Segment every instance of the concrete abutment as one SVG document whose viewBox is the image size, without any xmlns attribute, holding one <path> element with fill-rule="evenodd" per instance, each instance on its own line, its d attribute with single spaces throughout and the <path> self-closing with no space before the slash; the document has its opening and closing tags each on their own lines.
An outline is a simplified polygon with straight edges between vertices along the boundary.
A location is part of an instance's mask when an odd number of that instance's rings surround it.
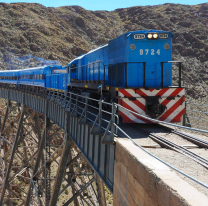
<svg viewBox="0 0 208 206">
<path fill-rule="evenodd" d="M 123 206 L 121 205 L 130 206 L 136 205 L 143 206 L 159 206 L 157 205 L 166 206 L 186 206 L 184 205 L 203 206 L 208 205 L 208 197 L 201 193 L 182 179 L 174 172 L 167 166 L 158 160 L 151 156 L 141 149 L 135 145 L 129 140 L 125 139 L 117 139 L 116 142 L 115 163 L 114 174 L 114 187 L 113 198 L 115 206 Z"/>
</svg>

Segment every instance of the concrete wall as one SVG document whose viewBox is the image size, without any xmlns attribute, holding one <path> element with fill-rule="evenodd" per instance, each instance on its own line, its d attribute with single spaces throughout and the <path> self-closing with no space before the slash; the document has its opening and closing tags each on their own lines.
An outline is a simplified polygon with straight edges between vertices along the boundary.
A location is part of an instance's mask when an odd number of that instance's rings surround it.
<svg viewBox="0 0 208 206">
<path fill-rule="evenodd" d="M 120 139 L 116 141 L 116 145 L 114 181 L 114 191 L 113 198 L 115 206 L 132 206 L 136 205 L 143 206 L 156 206 L 160 205 L 169 206 L 169 205 L 173 206 L 186 205 L 203 206 L 208 205 L 208 198 L 186 182 L 180 178 L 165 165 L 159 161 L 152 157 L 132 143 L 131 141 L 124 139 Z"/>
</svg>

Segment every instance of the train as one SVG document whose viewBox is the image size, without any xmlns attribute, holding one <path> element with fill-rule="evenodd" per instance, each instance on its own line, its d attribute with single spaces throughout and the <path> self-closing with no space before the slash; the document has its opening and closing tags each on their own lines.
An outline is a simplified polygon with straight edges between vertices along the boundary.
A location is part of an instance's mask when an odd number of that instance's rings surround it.
<svg viewBox="0 0 208 206">
<path fill-rule="evenodd" d="M 162 121 L 173 123 L 174 122 L 180 122 L 182 116 L 185 112 L 185 91 L 181 84 L 181 62 L 172 61 L 172 42 L 173 34 L 168 31 L 152 30 L 128 31 L 105 44 L 75 58 L 65 66 L 57 65 L 44 66 L 35 68 L 30 68 L 19 70 L 0 71 L 0 84 L 5 83 L 9 83 L 20 87 L 29 86 L 35 88 L 41 88 L 47 90 L 56 90 L 61 92 L 72 91 L 79 94 L 88 96 L 97 99 L 102 99 L 108 102 L 116 102 L 123 106 L 118 108 L 118 113 L 124 123 L 154 123 L 129 111 Z M 173 64 L 177 64 L 179 73 L 178 85 L 172 85 L 173 80 L 172 70 Z"/>
</svg>

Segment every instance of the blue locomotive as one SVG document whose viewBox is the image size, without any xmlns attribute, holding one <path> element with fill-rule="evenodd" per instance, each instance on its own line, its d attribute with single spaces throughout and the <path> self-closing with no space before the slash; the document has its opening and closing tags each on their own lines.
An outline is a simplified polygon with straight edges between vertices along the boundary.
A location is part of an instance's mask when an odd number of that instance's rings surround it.
<svg viewBox="0 0 208 206">
<path fill-rule="evenodd" d="M 172 62 L 172 36 L 173 38 L 172 32 L 152 30 L 144 30 L 138 31 L 128 32 L 114 39 L 109 41 L 109 44 L 101 46 L 72 60 L 68 65 L 70 72 L 70 89 L 77 89 L 78 87 L 80 92 L 87 91 L 95 98 L 100 98 L 100 94 L 95 91 L 102 84 L 102 93 L 105 100 L 117 101 L 126 108 L 143 115 L 147 115 L 153 118 L 168 122 L 180 122 L 181 118 L 185 111 L 185 95 L 184 88 L 181 87 L 181 62 Z M 134 115 L 130 112 L 123 109 L 119 109 L 119 114 L 123 119 L 124 122 L 151 123 L 145 119 Z M 172 63 L 179 63 L 179 85 L 174 87 L 172 84 Z"/>
<path fill-rule="evenodd" d="M 23 70 L 4 71 L 0 72 L 0 82 L 17 84 L 19 86 L 29 85 L 35 87 L 39 86 L 45 89 L 49 89 L 62 91 L 73 91 L 90 96 L 94 98 L 102 98 L 108 101 L 116 101 L 124 107 L 137 113 L 168 122 L 179 122 L 185 111 L 185 96 L 184 89 L 181 85 L 181 62 L 172 62 L 172 38 L 173 36 L 171 32 L 154 30 L 143 30 L 128 32 L 110 41 L 107 45 L 103 45 L 84 54 L 74 59 L 65 67 L 54 65 L 36 68 L 31 68 Z M 119 109 L 119 114 L 122 118 L 124 122 L 151 123 L 145 119 L 135 115 L 124 109 Z M 172 87 L 172 63 L 179 63 L 179 85 Z M 98 87 L 102 89 L 98 92 Z"/>
<path fill-rule="evenodd" d="M 128 32 L 110 41 L 108 45 L 104 45 L 93 50 L 75 59 L 68 64 L 71 69 L 71 83 L 75 82 L 86 81 L 104 81 L 105 85 L 117 87 L 138 87 L 161 88 L 161 81 L 163 80 L 163 87 L 172 86 L 172 68 L 170 64 L 166 65 L 163 71 L 163 79 L 161 76 L 161 62 L 167 62 L 172 60 L 172 33 L 168 32 L 151 30 L 149 31 L 142 31 Z"/>
</svg>

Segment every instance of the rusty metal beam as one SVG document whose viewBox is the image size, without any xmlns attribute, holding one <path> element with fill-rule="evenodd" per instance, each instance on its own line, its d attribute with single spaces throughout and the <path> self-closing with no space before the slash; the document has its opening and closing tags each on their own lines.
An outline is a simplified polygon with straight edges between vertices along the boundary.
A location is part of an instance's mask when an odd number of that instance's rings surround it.
<svg viewBox="0 0 208 206">
<path fill-rule="evenodd" d="M 9 99 L 7 105 L 7 106 L 4 118 L 3 123 L 1 129 L 1 134 L 3 132 L 6 122 L 8 115 L 10 106 L 11 104 Z"/>
<path fill-rule="evenodd" d="M 51 199 L 49 205 L 51 206 L 55 206 L 57 205 L 58 195 L 59 197 L 59 193 L 61 186 L 61 182 L 62 184 L 63 177 L 65 173 L 66 164 L 68 157 L 69 152 L 70 154 L 71 143 L 72 145 L 72 140 L 67 138 L 67 140 L 65 144 L 64 148 L 62 152 L 61 161 L 60 159 L 59 167 L 57 172 L 56 179 L 54 185 L 54 187 Z"/>
<path fill-rule="evenodd" d="M 9 189 L 9 188 L 7 189 L 17 197 L 23 201 L 24 202 L 26 201 L 15 192 L 12 190 Z"/>
<path fill-rule="evenodd" d="M 105 195 L 104 186 L 102 181 L 100 177 L 98 177 L 100 176 L 96 174 L 96 177 L 98 188 L 99 197 L 100 203 L 101 206 L 106 206 L 107 204 L 106 203 L 106 199 Z"/>
<path fill-rule="evenodd" d="M 51 194 L 51 190 L 50 173 L 50 168 L 51 162 L 49 161 L 51 156 L 50 149 L 50 124 L 51 126 L 50 120 L 47 116 L 47 108 L 46 106 L 45 117 L 45 149 L 45 164 L 44 168 L 45 176 L 45 205 L 48 206 L 49 204 Z M 48 105 L 48 102 L 46 102 L 46 105 Z"/>
<path fill-rule="evenodd" d="M 24 116 L 25 111 L 25 107 L 23 104 L 22 109 L 22 110 L 18 126 L 18 128 L 14 142 L 12 151 L 9 164 L 7 170 L 5 179 L 3 185 L 2 189 L 0 202 L 0 206 L 2 205 L 6 189 L 7 189 L 9 185 L 8 184 L 9 176 L 12 164 L 16 149 L 17 149 L 18 143 L 18 139 L 20 134 L 20 130 L 21 132 Z"/>
<path fill-rule="evenodd" d="M 38 170 L 38 169 L 40 162 L 43 152 L 43 149 L 45 145 L 45 130 L 44 128 L 43 134 L 40 140 L 38 151 L 37 158 L 35 164 L 35 166 L 33 170 L 33 176 Z M 32 180 L 31 180 L 29 189 L 26 200 L 26 204 L 24 205 L 29 206 L 30 202 L 30 198 L 32 187 Z"/>
<path fill-rule="evenodd" d="M 10 178 L 10 182 L 11 182 L 15 179 L 16 175 L 17 174 L 22 172 L 21 171 L 24 167 L 24 169 L 28 167 L 30 164 L 32 160 L 33 162 L 33 160 L 36 155 L 37 151 L 32 155 L 34 156 L 30 157 L 31 158 L 27 161 L 29 162 L 27 162 L 23 165 L 20 167 L 18 171 L 16 171 L 16 174 L 15 174 Z"/>
<path fill-rule="evenodd" d="M 49 163 L 50 163 L 50 164 L 58 158 L 62 152 L 63 148 L 63 143 L 51 156 L 51 158 L 46 161 L 44 166 L 43 166 L 35 173 L 34 178 L 36 178 L 42 173 L 44 169 L 46 164 Z"/>
<path fill-rule="evenodd" d="M 66 164 L 66 167 L 68 167 L 75 161 L 79 158 L 80 158 L 81 154 L 80 152 L 78 155 L 71 160 Z"/>
<path fill-rule="evenodd" d="M 70 157 L 71 151 L 70 151 L 72 143 L 72 139 L 69 137 L 67 127 L 69 119 L 69 113 L 67 112 L 65 116 L 65 125 L 64 138 L 64 142 L 65 144 L 62 153 L 61 159 L 59 165 L 59 167 L 57 173 L 53 191 L 52 196 L 50 200 L 49 206 L 53 206 L 57 205 L 57 203 L 61 186 L 62 182 L 63 179 L 66 171 L 66 166 L 67 162 Z"/>
<path fill-rule="evenodd" d="M 70 198 L 63 206 L 68 206 L 73 200 L 74 202 L 74 199 L 78 197 L 89 185 L 91 185 L 94 180 L 94 178 L 92 178 L 89 182 L 85 184 L 82 188 L 73 195 L 74 196 Z"/>
<path fill-rule="evenodd" d="M 35 115 L 35 125 L 37 129 L 38 137 L 39 142 L 41 139 L 40 125 L 40 124 L 38 112 L 36 112 Z"/>
</svg>

